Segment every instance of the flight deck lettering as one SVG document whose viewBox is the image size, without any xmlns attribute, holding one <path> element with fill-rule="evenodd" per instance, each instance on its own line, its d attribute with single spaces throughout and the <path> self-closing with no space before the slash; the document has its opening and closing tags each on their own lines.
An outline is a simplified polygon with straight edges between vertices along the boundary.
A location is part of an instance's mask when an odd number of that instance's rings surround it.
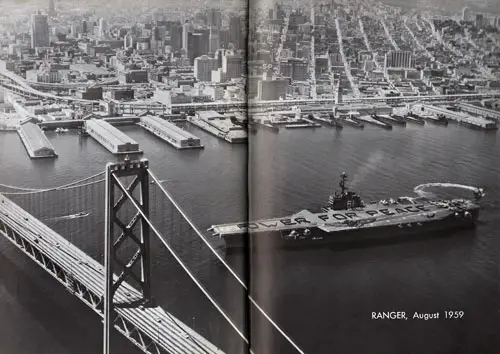
<svg viewBox="0 0 500 354">
<path fill-rule="evenodd" d="M 277 221 L 274 221 L 276 222 L 270 224 L 266 224 L 263 222 L 259 222 L 259 224 L 267 228 L 272 227 L 276 227 L 277 225 Z"/>
<path fill-rule="evenodd" d="M 334 214 L 331 216 L 338 220 L 344 220 L 348 218 L 345 215 L 337 213 L 338 214 Z"/>
<path fill-rule="evenodd" d="M 309 223 L 311 222 L 306 219 L 307 218 L 300 217 L 294 219 L 297 223 L 301 224 L 302 223 Z"/>
<path fill-rule="evenodd" d="M 288 226 L 295 225 L 297 224 L 291 221 L 293 220 L 289 219 L 281 219 L 280 222 L 285 225 Z"/>
<path fill-rule="evenodd" d="M 381 209 L 380 212 L 386 215 L 395 215 L 395 213 L 390 211 L 388 210 L 390 209 Z"/>
<path fill-rule="evenodd" d="M 410 207 L 405 207 L 406 210 L 410 212 L 420 212 L 420 211 L 419 209 L 415 210 L 410 210 L 414 207 L 412 206 L 408 206 Z"/>
<path fill-rule="evenodd" d="M 264 227 L 265 228 L 273 228 L 278 226 L 278 222 L 286 226 L 290 226 L 304 224 L 310 224 L 312 222 L 303 217 L 298 217 L 293 219 L 289 218 L 269 221 L 267 222 L 264 221 L 256 223 L 240 223 L 235 225 L 241 229 L 256 229 Z M 370 216 L 381 214 L 390 216 L 409 212 L 414 213 L 425 211 L 431 211 L 424 205 L 418 205 L 414 206 L 410 206 L 402 208 L 373 210 L 358 210 L 363 211 Z M 317 218 L 325 222 L 330 219 L 343 220 L 362 217 L 358 213 L 352 212 L 347 212 L 345 213 L 325 214 L 317 215 Z"/>
<path fill-rule="evenodd" d="M 260 227 L 255 223 L 241 223 L 236 225 L 241 229 L 246 229 L 244 228 L 252 229 L 256 229 Z"/>
</svg>

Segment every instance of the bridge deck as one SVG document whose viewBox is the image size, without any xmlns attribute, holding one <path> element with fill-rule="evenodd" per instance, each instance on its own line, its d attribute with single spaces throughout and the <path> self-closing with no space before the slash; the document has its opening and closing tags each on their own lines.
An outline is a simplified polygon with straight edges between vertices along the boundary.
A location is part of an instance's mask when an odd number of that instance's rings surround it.
<svg viewBox="0 0 500 354">
<path fill-rule="evenodd" d="M 45 256 L 43 263 L 46 264 L 48 259 L 58 266 L 60 271 L 70 274 L 75 282 L 83 284 L 88 291 L 100 297 L 104 294 L 104 270 L 102 265 L 10 200 L 0 194 L 0 232 L 24 251 L 31 247 L 35 249 Z M 169 353 L 204 354 L 221 354 L 222 352 L 207 340 L 169 313 L 158 307 L 130 308 L 116 308 L 117 319 L 122 319 L 127 324 L 120 326 L 115 320 L 115 326 L 120 332 L 146 352 L 153 352 L 151 345 L 143 342 L 142 337 L 138 339 L 134 338 L 131 332 L 139 331 L 155 344 L 154 353 L 158 346 Z M 139 298 L 141 294 L 126 282 L 116 292 L 114 301 L 118 303 L 129 303 Z M 102 316 L 102 310 L 97 306 L 93 309 Z M 31 254 L 30 256 L 40 263 L 39 259 Z M 16 239 L 22 237 L 22 245 Z"/>
</svg>

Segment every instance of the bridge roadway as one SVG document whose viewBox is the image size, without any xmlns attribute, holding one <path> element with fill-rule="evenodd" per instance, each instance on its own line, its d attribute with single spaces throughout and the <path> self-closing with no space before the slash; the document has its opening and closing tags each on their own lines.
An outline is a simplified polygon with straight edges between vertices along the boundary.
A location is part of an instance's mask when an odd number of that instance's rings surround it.
<svg viewBox="0 0 500 354">
<path fill-rule="evenodd" d="M 102 298 L 104 291 L 104 280 L 105 276 L 103 266 L 51 229 L 4 196 L 0 193 L 0 233 L 27 255 L 88 306 L 94 310 L 99 316 L 103 317 Z M 169 313 L 158 307 L 127 308 L 126 305 L 140 298 L 140 293 L 127 283 L 118 288 L 114 301 L 123 304 L 124 307 L 115 307 L 115 316 L 114 327 L 141 350 L 146 353 L 195 354 L 224 354 L 207 340 Z"/>
<path fill-rule="evenodd" d="M 5 70 L 0 70 L 0 78 L 3 78 L 5 80 L 0 80 L 0 85 L 8 90 L 19 94 L 25 97 L 37 99 L 47 99 L 54 100 L 57 102 L 64 102 L 69 104 L 74 103 L 82 105 L 95 105 L 96 101 L 81 99 L 75 97 L 59 96 L 37 90 L 31 87 L 24 79 L 12 72 Z M 16 84 L 8 83 L 9 80 Z"/>
</svg>

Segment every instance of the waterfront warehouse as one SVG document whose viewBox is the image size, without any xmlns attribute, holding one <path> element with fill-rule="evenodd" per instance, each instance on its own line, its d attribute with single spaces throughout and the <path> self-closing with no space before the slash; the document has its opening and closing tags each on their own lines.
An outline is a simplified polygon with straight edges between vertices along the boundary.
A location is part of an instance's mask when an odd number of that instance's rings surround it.
<svg viewBox="0 0 500 354">
<path fill-rule="evenodd" d="M 152 116 L 148 115 L 148 116 L 141 117 L 140 125 L 150 132 L 178 149 L 184 149 L 203 148 L 200 139 L 192 134 L 161 118 L 156 116 Z"/>
<path fill-rule="evenodd" d="M 38 125 L 30 121 L 27 121 L 19 126 L 17 131 L 31 159 L 32 158 L 46 158 L 57 157 L 57 154 L 55 150 L 52 145 Z"/>
<path fill-rule="evenodd" d="M 247 143 L 247 134 L 242 126 L 233 122 L 232 121 L 229 116 L 225 116 L 214 111 L 197 111 L 195 117 L 188 117 L 188 120 L 202 129 L 214 135 L 231 143 Z"/>
<path fill-rule="evenodd" d="M 85 128 L 86 132 L 107 149 L 114 154 L 140 153 L 139 144 L 130 138 L 125 134 L 104 120 L 96 119 L 91 119 L 85 122 Z"/>
</svg>

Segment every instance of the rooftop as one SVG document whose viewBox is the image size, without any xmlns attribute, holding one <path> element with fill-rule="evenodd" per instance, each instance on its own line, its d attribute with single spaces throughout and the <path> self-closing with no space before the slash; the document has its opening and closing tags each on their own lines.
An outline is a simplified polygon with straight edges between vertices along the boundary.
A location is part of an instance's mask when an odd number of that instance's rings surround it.
<svg viewBox="0 0 500 354">
<path fill-rule="evenodd" d="M 27 138 L 32 149 L 35 152 L 41 149 L 49 149 L 55 151 L 52 145 L 41 129 L 34 123 L 30 122 L 25 122 L 20 127 L 24 133 Z"/>
<path fill-rule="evenodd" d="M 109 123 L 103 120 L 99 119 L 92 119 L 86 122 L 92 125 L 94 129 L 98 130 L 100 134 L 104 136 L 110 142 L 115 145 L 130 144 L 138 144 L 125 134 L 113 126 Z"/>
<path fill-rule="evenodd" d="M 146 117 L 141 117 L 141 121 L 147 122 L 149 124 L 153 126 L 157 129 L 162 131 L 166 131 L 167 134 L 171 136 L 175 139 L 179 141 L 190 139 L 198 139 L 197 137 L 186 131 L 176 126 L 176 125 L 156 116 L 144 116 Z"/>
</svg>

